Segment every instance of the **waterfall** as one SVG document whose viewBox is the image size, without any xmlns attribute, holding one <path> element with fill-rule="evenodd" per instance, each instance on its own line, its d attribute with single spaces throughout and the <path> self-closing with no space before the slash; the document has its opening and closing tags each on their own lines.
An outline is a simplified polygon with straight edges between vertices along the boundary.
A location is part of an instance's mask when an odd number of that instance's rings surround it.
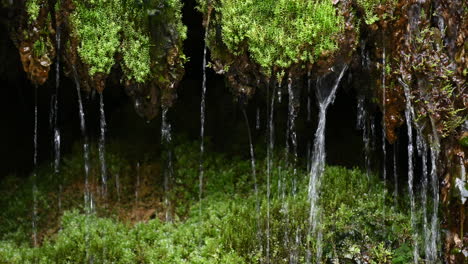
<svg viewBox="0 0 468 264">
<path fill-rule="evenodd" d="M 34 150 L 33 159 L 33 176 L 32 174 L 33 182 L 32 192 L 33 198 L 33 210 L 32 221 L 33 243 L 34 246 L 38 246 L 37 231 L 37 217 L 38 213 L 37 206 L 37 173 L 36 171 L 37 167 L 38 145 L 38 105 L 37 101 L 38 93 L 38 88 L 35 84 L 34 91 L 34 119 L 33 142 L 33 152 Z"/>
<path fill-rule="evenodd" d="M 386 66 L 386 59 L 385 46 L 383 47 L 382 56 L 382 107 L 383 111 L 382 116 L 382 141 L 383 163 L 383 173 L 384 185 L 386 182 L 387 178 L 386 159 L 387 155 L 386 146 L 386 119 L 385 121 L 386 115 L 386 84 L 385 86 L 386 76 L 385 68 Z"/>
<path fill-rule="evenodd" d="M 320 227 L 318 227 L 319 222 L 317 218 L 319 218 L 318 202 L 320 183 L 320 179 L 324 171 L 325 165 L 325 139 L 326 117 L 326 112 L 328 107 L 334 100 L 338 86 L 347 68 L 346 64 L 342 69 L 328 95 L 322 94 L 321 87 L 322 89 L 321 80 L 318 78 L 316 90 L 319 107 L 319 123 L 315 134 L 314 147 L 314 151 L 311 164 L 310 175 L 308 190 L 308 195 L 310 204 L 309 225 L 309 233 L 316 233 L 317 241 L 317 247 L 316 254 L 317 252 L 316 263 L 321 263 L 321 235 Z M 307 262 L 310 263 L 310 252 L 309 250 Z"/>
<path fill-rule="evenodd" d="M 437 246 L 440 239 L 439 232 L 438 214 L 439 200 L 439 194 L 437 168 L 437 161 L 439 156 L 440 146 L 440 141 L 436 129 L 434 122 L 431 120 L 433 132 L 430 138 L 431 158 L 431 186 L 433 194 L 433 203 L 431 223 L 431 239 L 430 252 L 429 259 L 430 263 L 435 263 L 438 258 L 438 248 Z"/>
<path fill-rule="evenodd" d="M 172 220 L 170 210 L 171 206 L 169 196 L 168 196 L 172 179 L 173 172 L 172 159 L 172 155 L 173 155 L 171 147 L 172 138 L 171 129 L 171 125 L 168 120 L 167 113 L 168 115 L 168 107 L 163 106 L 162 114 L 161 135 L 161 143 L 163 147 L 165 154 L 164 182 L 164 190 L 165 194 L 164 201 L 166 210 L 165 219 L 167 222 Z"/>
<path fill-rule="evenodd" d="M 107 171 L 106 167 L 105 150 L 105 141 L 106 123 L 104 107 L 104 105 L 103 92 L 99 93 L 100 103 L 100 131 L 99 146 L 98 148 L 99 152 L 99 156 L 101 168 L 102 193 L 105 197 L 107 193 Z"/>
<path fill-rule="evenodd" d="M 54 144 L 54 169 L 55 173 L 59 173 L 60 153 L 60 131 L 57 124 L 58 114 L 58 95 L 60 84 L 60 55 L 61 41 L 60 43 L 61 30 L 59 26 L 57 26 L 56 40 L 57 50 L 56 70 L 55 89 L 55 93 L 53 103 L 53 122 Z"/>
<path fill-rule="evenodd" d="M 136 169 L 136 177 L 135 194 L 135 203 L 137 207 L 139 202 L 139 198 L 140 180 L 140 164 L 141 163 L 137 162 Z"/>
<path fill-rule="evenodd" d="M 242 109 L 242 111 L 246 124 L 249 142 L 249 151 L 251 159 L 251 163 L 252 177 L 254 185 L 255 201 L 256 210 L 257 232 L 257 240 L 260 241 L 261 237 L 260 213 L 260 204 L 258 192 L 258 188 L 256 172 L 255 154 L 253 144 L 250 127 L 249 125 L 247 113 L 246 113 L 245 109 Z M 257 119 L 258 117 L 259 109 L 257 109 Z M 261 248 L 261 242 L 260 244 L 259 242 L 260 246 Z"/>
<path fill-rule="evenodd" d="M 260 128 L 260 108 L 257 107 L 256 112 L 256 130 L 259 130 Z"/>
<path fill-rule="evenodd" d="M 268 121 L 268 135 L 267 158 L 267 212 L 266 235 L 266 260 L 267 264 L 271 263 L 270 262 L 270 206 L 271 180 L 272 154 L 274 147 L 274 124 L 273 120 L 274 116 L 275 89 L 274 86 L 271 94 L 271 98 L 270 97 L 270 85 L 269 83 L 267 93 L 267 106 L 268 104 L 269 100 L 272 100 L 269 108 L 267 107 Z"/>
<path fill-rule="evenodd" d="M 398 188 L 398 180 L 397 161 L 397 142 L 395 142 L 393 146 L 393 167 L 394 185 L 394 203 L 395 209 L 397 206 Z"/>
<path fill-rule="evenodd" d="M 297 111 L 296 106 L 298 103 L 298 99 L 296 96 L 292 86 L 293 83 L 291 77 L 288 80 L 288 97 L 289 95 L 288 104 L 288 114 L 287 143 L 290 141 L 292 145 L 293 165 L 294 171 L 294 175 L 296 175 L 297 171 L 295 166 L 298 158 L 297 153 L 297 135 L 295 127 L 295 124 L 297 116 Z"/>
<path fill-rule="evenodd" d="M 415 264 L 417 264 L 419 259 L 418 252 L 418 237 L 416 224 L 415 207 L 415 202 L 413 186 L 414 175 L 413 156 L 413 142 L 412 119 L 412 114 L 413 110 L 411 102 L 411 97 L 410 90 L 409 86 L 400 79 L 399 78 L 399 82 L 403 85 L 406 101 L 406 105 L 405 114 L 406 122 L 408 133 L 408 185 L 410 197 L 411 217 L 412 226 L 413 234 L 412 232 L 414 246 L 413 255 L 413 260 Z"/>
<path fill-rule="evenodd" d="M 370 178 L 370 152 L 371 144 L 369 127 L 368 123 L 369 115 L 366 108 L 365 103 L 365 97 L 361 95 L 358 99 L 358 103 L 357 108 L 358 112 L 357 117 L 357 128 L 361 130 L 362 132 L 362 138 L 364 145 L 364 156 L 366 172 L 368 179 Z"/>
<path fill-rule="evenodd" d="M 427 211 L 427 200 L 428 178 L 428 153 L 427 144 L 423 136 L 422 128 L 418 127 L 417 140 L 417 150 L 419 155 L 421 159 L 422 167 L 422 173 L 421 196 L 421 206 L 423 211 L 422 218 L 422 226 L 424 238 L 424 245 L 426 259 L 430 254 L 430 230 L 428 226 Z"/>
<path fill-rule="evenodd" d="M 200 159 L 199 170 L 200 168 L 199 177 L 199 212 L 201 224 L 203 223 L 201 218 L 202 212 L 202 193 L 203 189 L 204 167 L 204 141 L 205 119 L 206 82 L 206 70 L 207 58 L 206 60 L 207 54 L 207 42 L 211 12 L 209 9 L 208 13 L 204 37 L 204 45 L 203 54 L 202 71 L 203 71 L 202 78 L 202 87 L 200 113 L 200 123 L 201 121 L 200 130 L 200 141 L 201 139 L 200 148 Z M 201 244 L 201 237 L 200 242 Z"/>
<path fill-rule="evenodd" d="M 84 160 L 85 180 L 85 187 L 84 185 L 85 191 L 84 195 L 85 209 L 86 213 L 91 213 L 93 210 L 93 200 L 92 195 L 90 191 L 89 180 L 90 161 L 89 154 L 89 145 L 87 136 L 86 132 L 85 119 L 85 115 L 82 101 L 81 92 L 78 76 L 75 66 L 72 66 L 73 73 L 78 99 L 79 112 L 80 124 L 80 129 L 82 134 L 83 140 L 83 156 Z"/>
</svg>

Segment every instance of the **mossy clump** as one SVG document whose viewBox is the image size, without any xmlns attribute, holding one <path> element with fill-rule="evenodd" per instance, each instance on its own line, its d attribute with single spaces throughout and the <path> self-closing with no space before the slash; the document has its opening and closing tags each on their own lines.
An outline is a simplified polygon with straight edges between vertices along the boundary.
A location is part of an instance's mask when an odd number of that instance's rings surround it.
<svg viewBox="0 0 468 264">
<path fill-rule="evenodd" d="M 207 26 L 209 31 L 208 42 L 214 59 L 225 58 L 223 47 L 235 56 L 241 56 L 247 53 L 253 61 L 261 66 L 263 72 L 270 75 L 273 68 L 286 69 L 295 64 L 314 64 L 319 58 L 332 55 L 339 47 L 339 36 L 344 33 L 345 19 L 331 1 L 325 0 L 308 1 L 292 0 L 282 0 L 278 1 L 266 0 L 259 1 L 219 0 L 207 4 L 203 1 L 199 1 L 199 9 L 207 15 L 212 12 L 211 21 Z"/>
<path fill-rule="evenodd" d="M 95 262 L 132 263 L 257 263 L 265 261 L 266 229 L 269 224 L 270 254 L 270 263 L 288 263 L 291 258 L 300 263 L 306 263 L 308 249 L 315 256 L 315 238 L 310 238 L 309 225 L 308 174 L 299 166 L 296 173 L 278 160 L 273 161 L 277 166 L 271 173 L 271 182 L 280 183 L 270 185 L 270 199 L 267 199 L 266 173 L 260 169 L 265 165 L 260 156 L 257 160 L 257 175 L 258 197 L 254 189 L 250 161 L 206 151 L 204 164 L 205 174 L 203 189 L 203 199 L 199 201 L 198 177 L 199 169 L 198 144 L 186 142 L 173 149 L 177 159 L 169 193 L 164 194 L 160 191 L 163 179 L 154 175 L 154 164 L 149 160 L 137 167 L 129 167 L 130 161 L 117 154 L 108 153 L 109 177 L 109 201 L 99 199 L 98 188 L 91 188 L 96 199 L 96 213 L 87 215 L 79 213 L 82 203 L 82 179 L 83 168 L 81 152 L 67 158 L 61 175 L 46 175 L 50 168 L 39 171 L 38 196 L 39 228 L 46 222 L 62 221 L 57 226 L 45 228 L 47 234 L 40 247 L 32 248 L 27 245 L 31 222 L 30 215 L 31 184 L 22 184 L 20 179 L 11 178 L 2 182 L 0 204 L 4 209 L 0 214 L 0 263 L 29 263 L 33 262 L 86 263 L 92 258 Z M 393 208 L 394 201 L 380 180 L 373 176 L 369 178 L 359 170 L 351 170 L 339 167 L 328 167 L 323 175 L 320 199 L 321 217 L 319 228 L 323 231 L 323 258 L 316 262 L 325 263 L 337 260 L 376 263 L 391 263 L 392 259 L 404 261 L 392 263 L 403 263 L 412 256 L 411 233 L 411 224 L 405 203 L 408 199 L 401 199 L 402 207 Z M 66 211 L 61 215 L 55 210 L 57 183 L 53 180 L 63 179 L 62 209 Z M 140 222 L 122 218 L 122 211 L 138 214 L 145 211 L 154 212 Z M 166 194 L 173 208 L 158 207 L 162 197 Z M 90 178 L 99 176 L 98 164 L 93 163 Z M 148 180 L 155 179 L 160 183 L 145 189 Z M 166 213 L 172 214 L 172 221 L 164 222 Z M 135 185 L 136 177 L 141 177 L 141 186 Z M 98 157 L 93 154 L 92 161 L 98 163 Z M 141 200 L 135 201 L 136 189 Z M 120 196 L 115 191 L 120 187 Z"/>
<path fill-rule="evenodd" d="M 357 4 L 361 7 L 364 12 L 364 19 L 365 23 L 369 25 L 373 24 L 381 19 L 386 17 L 386 16 L 393 8 L 397 4 L 398 0 L 357 0 Z"/>
</svg>

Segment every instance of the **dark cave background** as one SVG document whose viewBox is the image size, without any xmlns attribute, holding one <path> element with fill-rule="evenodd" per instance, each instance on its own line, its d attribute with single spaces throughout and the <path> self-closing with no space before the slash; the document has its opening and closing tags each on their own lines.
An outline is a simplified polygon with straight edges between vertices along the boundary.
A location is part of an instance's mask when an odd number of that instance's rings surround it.
<svg viewBox="0 0 468 264">
<path fill-rule="evenodd" d="M 0 81 L 2 88 L 0 99 L 0 119 L 3 124 L 0 130 L 0 178 L 13 174 L 22 177 L 28 176 L 33 169 L 34 86 L 29 82 L 23 70 L 18 51 L 11 40 L 5 22 L 9 18 L 8 10 L 0 10 Z M 188 28 L 188 35 L 184 45 L 184 52 L 190 58 L 185 67 L 185 74 L 177 90 L 178 98 L 168 114 L 174 135 L 184 135 L 190 140 L 200 140 L 200 104 L 202 80 L 202 63 L 204 30 L 202 26 L 202 15 L 195 10 L 196 0 L 186 0 L 183 9 L 183 22 Z M 341 82 L 334 104 L 329 107 L 327 114 L 326 143 L 327 164 L 364 168 L 364 155 L 361 131 L 356 128 L 357 114 L 357 91 L 363 88 L 359 86 L 364 82 L 370 85 L 371 80 L 350 68 Z M 104 91 L 105 108 L 107 124 L 106 144 L 126 142 L 133 147 L 127 150 L 130 158 L 138 160 L 144 158 L 146 153 L 153 152 L 157 156 L 161 149 L 160 142 L 160 116 L 149 122 L 138 116 L 129 97 L 125 94 L 123 86 L 119 85 L 119 70 L 115 69 L 111 74 Z M 233 96 L 222 75 L 218 75 L 208 68 L 207 73 L 206 122 L 205 136 L 209 139 L 209 149 L 231 155 L 240 155 L 249 160 L 247 128 L 242 113 L 242 104 Z M 59 94 L 59 108 L 58 125 L 61 132 L 61 156 L 63 157 L 73 151 L 82 151 L 82 148 L 73 148 L 82 141 L 79 125 L 77 95 L 73 81 L 62 73 Z M 55 67 L 52 68 L 46 83 L 38 88 L 38 164 L 50 164 L 53 157 L 53 147 L 52 130 L 49 120 L 51 97 L 55 90 Z M 312 144 L 317 124 L 318 110 L 314 93 L 312 88 L 311 121 L 307 122 L 307 90 L 304 82 L 301 91 L 301 106 L 296 125 L 298 138 L 299 157 L 303 160 L 307 157 L 307 141 Z M 264 91 L 259 91 L 247 102 L 246 107 L 254 143 L 265 148 L 257 151 L 266 151 L 266 96 Z M 87 133 L 92 142 L 97 142 L 99 135 L 99 98 L 96 93 L 84 94 Z M 283 98 L 281 103 L 275 102 L 275 149 L 284 148 L 288 111 L 288 99 L 283 90 Z M 375 149 L 372 156 L 374 172 L 381 171 L 382 156 L 381 135 L 381 114 L 375 106 L 370 110 L 375 115 L 376 135 Z M 403 173 L 406 169 L 406 129 L 402 128 L 399 132 L 398 156 L 399 170 Z M 393 163 L 393 147 L 387 143 L 387 177 L 391 178 Z M 260 109 L 260 130 L 255 130 L 257 109 Z"/>
</svg>

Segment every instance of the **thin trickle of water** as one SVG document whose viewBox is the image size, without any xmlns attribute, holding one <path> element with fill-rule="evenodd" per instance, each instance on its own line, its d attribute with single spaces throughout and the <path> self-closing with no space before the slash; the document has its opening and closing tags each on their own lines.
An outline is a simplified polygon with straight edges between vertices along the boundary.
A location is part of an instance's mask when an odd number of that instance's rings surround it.
<svg viewBox="0 0 468 264">
<path fill-rule="evenodd" d="M 394 185 L 394 204 L 395 208 L 397 207 L 398 187 L 398 179 L 397 162 L 398 164 L 397 157 L 397 141 L 393 146 L 393 167 Z"/>
<path fill-rule="evenodd" d="M 106 121 L 104 107 L 104 105 L 103 92 L 99 93 L 100 103 L 100 129 L 99 148 L 98 146 L 101 171 L 102 196 L 106 196 L 107 192 L 107 172 L 105 154 L 105 143 Z"/>
<path fill-rule="evenodd" d="M 256 130 L 259 130 L 260 128 L 260 108 L 257 108 L 256 113 Z"/>
<path fill-rule="evenodd" d="M 267 98 L 267 105 L 268 103 L 268 99 L 270 99 L 271 103 L 269 109 L 267 106 L 268 120 L 268 135 L 267 158 L 267 213 L 266 234 L 266 263 L 269 264 L 270 262 L 270 207 L 271 181 L 270 183 L 271 177 L 272 162 L 273 156 L 272 158 L 274 146 L 274 114 L 275 92 L 275 86 L 271 94 L 271 97 L 272 98 Z M 269 86 L 268 84 L 268 88 L 267 97 L 270 96 Z"/>
<path fill-rule="evenodd" d="M 399 78 L 399 82 L 400 82 L 404 88 L 406 103 L 405 115 L 407 128 L 408 132 L 408 186 L 410 197 L 411 216 L 412 228 L 413 232 L 412 233 L 414 247 L 413 254 L 413 260 L 415 264 L 417 264 L 419 259 L 418 250 L 418 237 L 416 221 L 415 208 L 415 202 L 413 186 L 414 177 L 413 154 L 413 143 L 412 116 L 413 110 L 411 102 L 411 98 L 410 89 L 408 85 L 403 81 Z"/>
<path fill-rule="evenodd" d="M 167 116 L 168 114 L 168 107 L 163 107 L 162 115 L 161 134 L 161 141 L 165 154 L 164 184 L 164 188 L 165 194 L 164 201 L 166 210 L 165 217 L 166 222 L 172 221 L 171 213 L 170 211 L 171 205 L 169 197 L 170 186 L 172 179 L 173 172 L 172 159 L 172 155 L 173 155 L 171 147 L 172 137 L 172 128 Z"/>
<path fill-rule="evenodd" d="M 309 232 L 311 235 L 315 234 L 318 239 L 321 235 L 318 218 L 319 217 L 318 202 L 320 183 L 320 179 L 323 173 L 325 166 L 325 139 L 326 117 L 327 107 L 334 102 L 337 89 L 344 74 L 347 68 L 346 64 L 342 69 L 328 95 L 322 93 L 322 87 L 320 78 L 317 82 L 317 90 L 316 90 L 319 107 L 319 121 L 316 133 L 315 132 L 314 149 L 311 165 L 308 192 L 308 196 L 310 204 L 309 225 Z M 321 258 L 321 248 L 317 248 L 316 262 L 320 264 Z M 311 253 L 309 248 L 307 255 L 307 263 L 310 263 Z"/>
<path fill-rule="evenodd" d="M 385 69 L 386 65 L 386 56 L 385 47 L 383 47 L 382 56 L 382 107 L 383 111 L 382 116 L 382 141 L 383 163 L 383 175 L 384 183 L 386 182 L 387 178 L 387 173 L 386 162 L 387 158 L 386 143 L 386 119 L 385 121 L 386 113 L 386 73 Z"/>
<path fill-rule="evenodd" d="M 200 141 L 201 139 L 200 148 L 199 181 L 199 210 L 200 220 L 201 222 L 202 208 L 202 198 L 204 174 L 204 167 L 203 162 L 204 154 L 204 136 L 205 122 L 206 88 L 206 80 L 207 48 L 207 42 L 211 13 L 210 9 L 207 16 L 207 20 L 204 37 L 204 46 L 203 53 L 202 72 L 203 70 L 202 79 L 202 91 L 201 98 L 200 123 L 201 121 L 200 130 Z M 201 244 L 201 237 L 200 242 Z"/>
<path fill-rule="evenodd" d="M 430 240 L 431 238 L 430 229 L 428 225 L 427 201 L 428 183 L 428 153 L 427 144 L 423 136 L 422 128 L 418 127 L 417 140 L 417 148 L 418 154 L 421 159 L 422 170 L 421 193 L 422 220 L 422 228 L 424 239 L 424 245 L 426 259 L 430 254 Z"/>
<path fill-rule="evenodd" d="M 249 143 L 249 150 L 251 159 L 251 163 L 252 177 L 254 185 L 255 201 L 256 210 L 257 232 L 257 240 L 260 241 L 261 237 L 260 213 L 260 204 L 258 192 L 258 188 L 256 172 L 255 154 L 254 149 L 251 133 L 250 126 L 249 127 L 248 117 L 246 112 L 245 109 L 241 109 L 246 123 L 248 135 Z M 258 110 L 257 108 L 257 118 L 258 116 Z M 261 248 L 261 242 L 260 244 L 259 242 L 260 246 Z"/>
<path fill-rule="evenodd" d="M 34 152 L 33 157 L 33 185 L 32 189 L 33 199 L 33 207 L 32 224 L 33 240 L 33 244 L 35 247 L 38 245 L 37 234 L 37 217 L 38 213 L 37 206 L 37 176 L 36 169 L 37 165 L 38 145 L 38 140 L 37 142 L 38 134 L 38 104 L 37 106 L 38 88 L 35 84 L 34 93 L 34 120 L 33 143 L 33 148 Z"/>
<path fill-rule="evenodd" d="M 115 180 L 116 187 L 117 197 L 118 202 L 120 202 L 120 177 L 118 172 L 115 177 L 116 177 Z"/>
<path fill-rule="evenodd" d="M 365 161 L 366 173 L 369 180 L 370 174 L 370 157 L 371 141 L 370 136 L 371 132 L 369 129 L 368 118 L 369 120 L 369 115 L 365 106 L 365 98 L 364 96 L 360 96 L 359 98 L 358 96 L 358 103 L 357 108 L 358 112 L 357 119 L 357 128 L 361 130 L 362 132 L 362 138 L 364 145 L 364 157 Z"/>
<path fill-rule="evenodd" d="M 85 191 L 84 195 L 85 207 L 85 211 L 90 214 L 93 210 L 93 200 L 91 192 L 90 193 L 89 178 L 90 163 L 89 156 L 89 145 L 87 136 L 86 131 L 85 119 L 85 115 L 82 101 L 81 92 L 78 76 L 76 69 L 73 65 L 72 67 L 78 99 L 79 112 L 80 124 L 80 129 L 82 134 L 83 140 L 83 151 L 84 159 L 85 181 Z"/>
<path fill-rule="evenodd" d="M 435 263 L 438 258 L 438 244 L 440 240 L 439 231 L 438 213 L 439 201 L 439 188 L 437 170 L 437 163 L 439 155 L 440 147 L 440 142 L 436 128 L 433 120 L 431 120 L 433 132 L 430 138 L 431 160 L 431 184 L 433 199 L 432 203 L 433 205 L 432 211 L 431 226 L 431 238 L 430 253 L 428 259 L 430 263 Z"/>
<path fill-rule="evenodd" d="M 136 177 L 135 194 L 135 204 L 138 205 L 139 201 L 139 197 L 140 181 L 140 164 L 141 163 L 137 162 L 136 171 Z"/>
<path fill-rule="evenodd" d="M 289 98 L 288 107 L 288 137 L 287 142 L 291 142 L 292 146 L 292 150 L 291 151 L 287 150 L 293 155 L 293 161 L 294 175 L 296 175 L 296 166 L 295 166 L 298 158 L 297 153 L 297 135 L 296 131 L 295 126 L 297 115 L 297 109 L 296 107 L 298 103 L 298 100 L 296 96 L 292 86 L 293 84 L 291 77 L 288 80 L 288 94 Z"/>
</svg>

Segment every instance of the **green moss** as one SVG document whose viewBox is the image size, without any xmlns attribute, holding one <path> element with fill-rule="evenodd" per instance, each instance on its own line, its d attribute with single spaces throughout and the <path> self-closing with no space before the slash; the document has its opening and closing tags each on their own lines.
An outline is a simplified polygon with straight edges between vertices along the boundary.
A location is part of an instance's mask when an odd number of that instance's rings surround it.
<svg viewBox="0 0 468 264">
<path fill-rule="evenodd" d="M 466 136 L 461 138 L 460 138 L 459 142 L 461 146 L 466 147 L 468 147 L 468 136 Z"/>
<path fill-rule="evenodd" d="M 331 1 L 325 0 L 308 1 L 296 0 L 263 0 L 259 1 L 247 0 L 221 0 L 213 4 L 219 15 L 214 22 L 221 26 L 221 32 L 222 42 L 233 55 L 248 53 L 255 62 L 262 66 L 265 71 L 269 71 L 272 67 L 287 68 L 296 63 L 313 63 L 321 56 L 332 53 L 338 49 L 338 42 L 337 38 L 344 30 L 344 17 L 338 13 Z M 206 4 L 200 1 L 199 9 L 206 12 Z M 215 44 L 216 40 L 210 39 L 210 49 Z M 210 38 L 216 37 L 215 33 L 210 33 Z"/>
<path fill-rule="evenodd" d="M 383 5 L 391 4 L 394 5 L 399 1 L 396 0 L 357 0 L 358 5 L 364 10 L 365 15 L 364 19 L 365 23 L 369 25 L 374 23 L 378 21 L 381 17 L 375 12 L 376 7 Z"/>
<path fill-rule="evenodd" d="M 168 17 L 164 13 L 170 12 L 178 14 L 170 19 L 177 20 L 177 30 L 181 30 L 179 35 L 185 38 L 186 30 L 182 24 L 180 12 L 181 4 L 179 0 L 173 0 L 168 2 L 157 0 L 149 1 L 146 6 L 137 1 L 113 0 L 94 0 L 89 2 L 81 1 L 75 1 L 76 9 L 71 15 L 74 32 L 79 42 L 78 52 L 82 61 L 89 66 L 89 75 L 93 76 L 98 73 L 108 74 L 115 63 L 115 54 L 120 53 L 123 59 L 121 63 L 126 79 L 142 83 L 151 78 L 152 65 L 164 64 L 165 56 L 155 58 L 151 56 L 151 34 L 148 22 L 150 15 Z M 163 6 L 163 12 L 152 13 L 150 5 Z M 154 41 L 164 42 L 163 38 Z M 153 64 L 152 59 L 156 60 Z"/>
<path fill-rule="evenodd" d="M 36 21 L 39 15 L 40 10 L 43 3 L 43 0 L 28 0 L 25 5 L 26 7 L 26 11 L 29 16 L 29 22 L 33 22 Z"/>
</svg>

